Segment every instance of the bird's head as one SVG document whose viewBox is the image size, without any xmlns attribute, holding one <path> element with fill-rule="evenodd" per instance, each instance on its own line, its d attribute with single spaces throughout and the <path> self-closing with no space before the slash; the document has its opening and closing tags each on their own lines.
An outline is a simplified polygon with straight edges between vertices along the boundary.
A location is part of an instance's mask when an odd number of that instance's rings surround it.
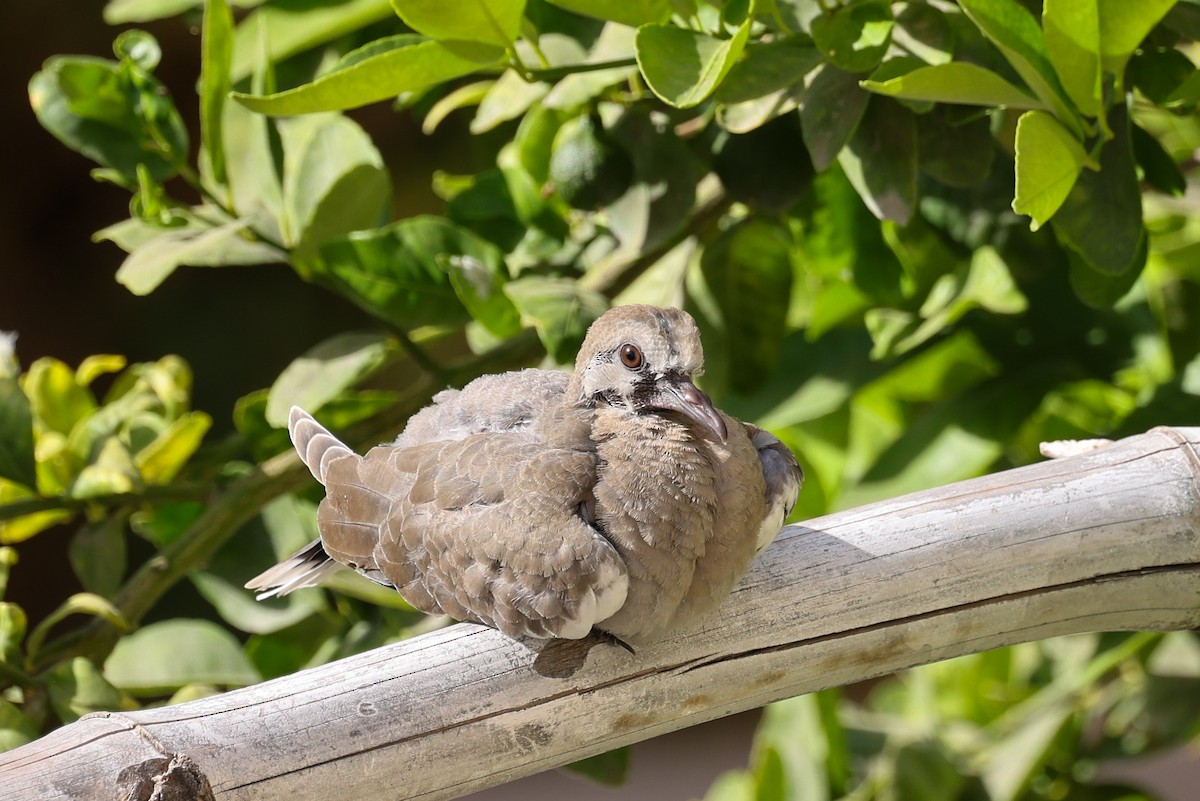
<svg viewBox="0 0 1200 801">
<path fill-rule="evenodd" d="M 608 405 L 634 414 L 679 413 L 711 432 L 724 442 L 727 437 L 726 425 L 708 398 L 692 381 L 703 369 L 703 352 L 698 329 L 692 317 L 682 310 L 644 305 L 631 305 L 610 309 L 592 324 L 577 357 L 574 374 L 567 392 L 581 405 Z"/>
</svg>

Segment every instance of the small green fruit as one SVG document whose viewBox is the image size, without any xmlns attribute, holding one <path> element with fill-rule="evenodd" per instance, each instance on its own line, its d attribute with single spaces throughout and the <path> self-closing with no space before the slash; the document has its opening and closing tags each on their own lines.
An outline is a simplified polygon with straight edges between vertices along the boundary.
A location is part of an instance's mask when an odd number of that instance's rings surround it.
<svg viewBox="0 0 1200 801">
<path fill-rule="evenodd" d="M 627 153 L 606 134 L 597 115 L 587 115 L 566 123 L 556 136 L 549 165 L 549 182 L 562 199 L 572 207 L 581 210 L 594 211 L 607 205 L 623 195 L 630 185 L 633 175 L 633 165 Z"/>
</svg>

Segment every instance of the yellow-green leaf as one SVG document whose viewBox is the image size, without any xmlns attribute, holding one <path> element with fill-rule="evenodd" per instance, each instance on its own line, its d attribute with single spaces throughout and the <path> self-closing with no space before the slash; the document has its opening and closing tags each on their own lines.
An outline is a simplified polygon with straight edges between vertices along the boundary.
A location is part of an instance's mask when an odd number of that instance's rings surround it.
<svg viewBox="0 0 1200 801">
<path fill-rule="evenodd" d="M 1081 144 L 1050 114 L 1040 111 L 1028 111 L 1018 121 L 1016 136 L 1016 184 L 1012 210 L 1031 217 L 1031 230 L 1037 230 L 1057 211 L 1068 195 L 1088 157 Z"/>
<path fill-rule="evenodd" d="M 234 92 L 232 96 L 248 108 L 268 115 L 290 115 L 352 108 L 395 97 L 404 92 L 420 90 L 503 62 L 505 54 L 500 47 L 475 42 L 422 40 L 408 35 L 401 35 L 363 47 L 371 54 L 358 60 L 352 52 L 343 61 L 350 65 L 321 76 L 311 83 L 275 94 L 255 95 Z"/>
<path fill-rule="evenodd" d="M 199 446 L 212 421 L 208 414 L 194 410 L 176 420 L 160 435 L 135 455 L 134 462 L 146 484 L 165 484 L 171 481 Z"/>
<path fill-rule="evenodd" d="M 967 62 L 952 62 L 945 64 L 923 67 L 895 78 L 883 81 L 865 80 L 859 84 L 872 92 L 902 99 L 1027 109 L 1045 108 L 1040 101 L 1010 83 L 994 72 Z"/>
</svg>

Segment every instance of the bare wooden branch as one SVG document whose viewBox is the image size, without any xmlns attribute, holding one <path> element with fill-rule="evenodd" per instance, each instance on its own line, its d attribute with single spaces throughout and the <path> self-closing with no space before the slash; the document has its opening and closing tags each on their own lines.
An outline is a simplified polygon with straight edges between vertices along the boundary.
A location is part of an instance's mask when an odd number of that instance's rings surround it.
<svg viewBox="0 0 1200 801">
<path fill-rule="evenodd" d="M 1168 630 L 1200 626 L 1200 428 L 1159 429 L 1086 453 L 857 508 L 789 527 L 755 565 L 732 599 L 703 626 L 632 654 L 608 642 L 516 642 L 481 626 L 459 625 L 281 679 L 196 702 L 130 713 L 94 714 L 0 758 L 0 800 L 118 798 L 118 779 L 170 764 L 200 788 L 206 779 L 218 800 L 445 799 L 771 701 L 988 648 L 1069 633 L 1106 630 Z"/>
</svg>

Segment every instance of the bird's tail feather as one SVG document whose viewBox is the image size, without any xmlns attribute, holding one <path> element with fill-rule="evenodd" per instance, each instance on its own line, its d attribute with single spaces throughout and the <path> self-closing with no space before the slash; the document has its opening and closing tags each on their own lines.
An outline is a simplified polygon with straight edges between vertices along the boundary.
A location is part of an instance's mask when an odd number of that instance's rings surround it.
<svg viewBox="0 0 1200 801">
<path fill-rule="evenodd" d="M 309 414 L 299 407 L 293 406 L 289 412 L 288 428 L 291 439 L 300 457 L 320 484 L 325 485 L 329 467 L 336 459 L 355 455 L 353 451 L 335 437 Z"/>
<path fill-rule="evenodd" d="M 260 601 L 268 598 L 286 595 L 295 590 L 319 585 L 330 575 L 343 567 L 329 556 L 318 538 L 301 550 L 252 579 L 244 585 L 248 589 L 262 591 L 255 597 Z"/>
</svg>

